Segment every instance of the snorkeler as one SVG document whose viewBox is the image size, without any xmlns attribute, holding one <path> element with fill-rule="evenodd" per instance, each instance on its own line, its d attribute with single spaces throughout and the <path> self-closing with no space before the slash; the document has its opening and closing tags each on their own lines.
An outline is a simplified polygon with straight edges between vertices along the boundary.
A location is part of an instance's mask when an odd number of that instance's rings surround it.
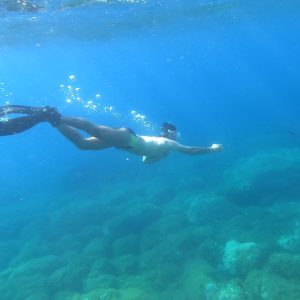
<svg viewBox="0 0 300 300">
<path fill-rule="evenodd" d="M 115 128 L 99 125 L 82 118 L 72 117 L 62 117 L 59 125 L 55 126 L 63 135 L 81 150 L 100 150 L 112 147 L 126 151 L 136 155 L 142 156 L 143 163 L 150 163 L 158 161 L 168 155 L 171 151 L 175 151 L 191 155 L 196 155 L 216 152 L 222 150 L 222 145 L 218 144 L 214 144 L 209 147 L 192 147 L 183 145 L 177 142 L 178 135 L 176 127 L 169 123 L 164 123 L 161 132 L 161 136 L 143 136 L 135 134 L 130 128 L 123 127 L 121 128 Z M 86 132 L 90 137 L 84 138 L 78 130 Z"/>
<path fill-rule="evenodd" d="M 113 147 L 119 149 L 138 155 L 143 157 L 143 162 L 148 163 L 155 162 L 167 156 L 171 151 L 175 151 L 186 154 L 193 155 L 212 153 L 222 150 L 222 145 L 218 144 L 214 144 L 209 147 L 192 147 L 183 145 L 177 142 L 178 135 L 176 127 L 169 123 L 164 123 L 162 129 L 160 136 L 143 136 L 135 134 L 131 129 L 125 127 L 119 128 L 115 128 L 99 125 L 82 118 L 74 117 L 67 117 L 61 116 L 59 112 L 54 108 L 49 107 L 39 108 L 12 105 L 0 108 L 0 116 L 2 111 L 6 110 L 6 114 L 11 113 L 22 113 L 29 114 L 29 116 L 8 120 L 12 122 L 11 127 L 15 127 L 14 133 L 22 132 L 41 122 L 49 122 L 55 127 L 70 141 L 81 150 L 101 150 Z M 83 137 L 79 131 L 86 132 L 90 137 Z M 24 117 L 25 122 L 17 122 Z M 0 126 L 0 134 L 4 135 Z M 16 122 L 15 126 L 12 125 L 15 120 Z"/>
</svg>

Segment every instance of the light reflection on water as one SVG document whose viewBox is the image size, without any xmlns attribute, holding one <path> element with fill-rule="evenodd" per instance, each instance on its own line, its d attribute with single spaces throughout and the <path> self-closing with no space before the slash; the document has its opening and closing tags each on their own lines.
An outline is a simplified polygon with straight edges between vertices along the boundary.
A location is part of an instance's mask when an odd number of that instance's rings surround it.
<svg viewBox="0 0 300 300">
<path fill-rule="evenodd" d="M 211 15 L 215 16 L 222 11 L 231 11 L 238 3 L 226 1 L 195 1 L 183 2 L 182 0 L 172 1 L 167 0 L 161 1 L 131 0 L 80 0 L 58 1 L 46 1 L 32 2 L 40 8 L 33 11 L 22 9 L 8 9 L 7 7 L 13 7 L 12 3 L 18 1 L 1 1 L 0 3 L 0 47 L 3 46 L 28 43 L 31 44 L 55 38 L 66 38 L 90 40 L 109 39 L 113 37 L 117 34 L 130 33 L 143 29 L 155 28 L 161 25 L 170 24 L 183 18 L 191 19 L 200 17 L 204 18 Z"/>
</svg>

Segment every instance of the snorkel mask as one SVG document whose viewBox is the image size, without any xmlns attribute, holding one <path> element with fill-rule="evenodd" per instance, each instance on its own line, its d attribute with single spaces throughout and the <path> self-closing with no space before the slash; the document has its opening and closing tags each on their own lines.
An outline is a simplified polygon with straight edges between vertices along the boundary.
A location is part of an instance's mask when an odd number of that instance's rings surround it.
<svg viewBox="0 0 300 300">
<path fill-rule="evenodd" d="M 176 141 L 179 137 L 180 135 L 177 131 L 177 129 L 173 124 L 165 122 L 162 127 L 161 130 L 161 135 L 159 136 L 172 140 Z"/>
</svg>

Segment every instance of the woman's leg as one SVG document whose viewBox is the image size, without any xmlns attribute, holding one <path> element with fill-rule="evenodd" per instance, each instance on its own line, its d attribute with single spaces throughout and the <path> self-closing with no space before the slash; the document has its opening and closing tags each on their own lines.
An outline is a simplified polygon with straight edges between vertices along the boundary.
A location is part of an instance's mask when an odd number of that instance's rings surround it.
<svg viewBox="0 0 300 300">
<path fill-rule="evenodd" d="M 117 128 L 117 129 L 110 127 L 98 125 L 87 120 L 82 118 L 72 117 L 62 117 L 60 125 L 65 125 L 73 127 L 86 132 L 91 136 L 96 138 L 100 140 L 106 147 L 127 147 L 130 142 L 132 133 L 128 129 L 124 128 Z"/>
<path fill-rule="evenodd" d="M 85 138 L 74 128 L 70 126 L 64 124 L 60 124 L 57 128 L 64 137 L 65 137 L 69 140 L 76 146 L 80 149 L 83 150 L 99 150 L 104 149 L 109 147 L 111 146 L 106 145 L 100 140 L 97 138 L 93 137 Z"/>
</svg>

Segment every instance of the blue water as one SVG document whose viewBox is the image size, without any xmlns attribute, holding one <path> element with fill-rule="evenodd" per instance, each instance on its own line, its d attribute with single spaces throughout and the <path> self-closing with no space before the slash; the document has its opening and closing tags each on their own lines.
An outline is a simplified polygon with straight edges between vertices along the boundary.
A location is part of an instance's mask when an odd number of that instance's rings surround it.
<svg viewBox="0 0 300 300">
<path fill-rule="evenodd" d="M 0 104 L 46 105 L 55 106 L 64 115 L 85 117 L 97 123 L 115 127 L 128 126 L 139 134 L 158 135 L 161 122 L 173 122 L 180 130 L 180 142 L 190 145 L 208 146 L 214 143 L 223 143 L 224 152 L 206 156 L 190 157 L 174 153 L 161 162 L 145 166 L 139 157 L 114 149 L 102 151 L 80 151 L 48 124 L 41 124 L 22 134 L 0 138 L 1 167 L 0 200 L 2 204 L 0 230 L 0 291 L 4 300 L 65 299 L 188 299 L 300 299 L 300 266 L 298 252 L 300 244 L 299 215 L 300 126 L 299 119 L 300 37 L 300 4 L 295 1 L 198 1 L 167 0 L 163 1 L 80 1 L 36 1 L 42 8 L 40 12 L 6 11 L 7 1 L 0 1 Z M 24 284 L 23 291 L 16 287 Z"/>
</svg>

